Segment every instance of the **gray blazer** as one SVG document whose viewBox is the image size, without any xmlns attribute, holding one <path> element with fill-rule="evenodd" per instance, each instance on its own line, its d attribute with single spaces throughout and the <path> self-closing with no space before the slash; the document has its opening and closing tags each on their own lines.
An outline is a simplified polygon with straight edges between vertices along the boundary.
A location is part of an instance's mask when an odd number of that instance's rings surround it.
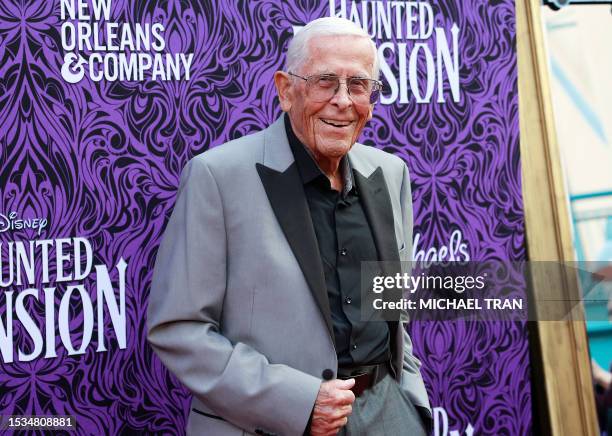
<svg viewBox="0 0 612 436">
<path fill-rule="evenodd" d="M 184 169 L 174 209 L 158 252 L 148 307 L 148 340 L 161 360 L 194 395 L 188 422 L 187 434 L 223 436 L 253 434 L 301 435 L 309 419 L 324 372 L 336 374 L 337 362 L 330 312 L 322 265 L 307 203 L 281 117 L 267 129 L 222 145 L 193 158 Z M 411 193 L 407 167 L 400 158 L 376 149 L 356 143 L 348 155 L 356 175 L 355 180 L 373 235 L 380 260 L 408 260 L 411 253 L 412 229 Z M 420 363 L 413 355 L 411 341 L 399 322 L 390 322 L 394 376 L 416 405 L 429 409 L 428 397 L 419 371 Z"/>
</svg>

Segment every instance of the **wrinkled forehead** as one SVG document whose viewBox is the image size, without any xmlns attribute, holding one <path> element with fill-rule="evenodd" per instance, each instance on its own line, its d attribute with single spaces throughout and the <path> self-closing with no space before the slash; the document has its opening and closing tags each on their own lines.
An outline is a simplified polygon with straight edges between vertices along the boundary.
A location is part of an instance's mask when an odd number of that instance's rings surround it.
<svg viewBox="0 0 612 436">
<path fill-rule="evenodd" d="M 365 37 L 354 35 L 318 35 L 312 37 L 306 45 L 304 59 L 304 63 L 301 68 L 312 74 L 327 73 L 337 73 L 336 68 L 359 70 L 354 72 L 369 75 L 374 72 L 375 60 L 375 47 L 370 39 Z"/>
</svg>

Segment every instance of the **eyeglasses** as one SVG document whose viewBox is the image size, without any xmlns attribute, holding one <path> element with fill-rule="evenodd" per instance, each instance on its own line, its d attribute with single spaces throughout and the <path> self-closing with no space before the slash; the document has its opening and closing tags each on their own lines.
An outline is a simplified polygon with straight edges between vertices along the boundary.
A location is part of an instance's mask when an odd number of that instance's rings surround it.
<svg viewBox="0 0 612 436">
<path fill-rule="evenodd" d="M 325 102 L 331 99 L 338 92 L 341 82 L 346 84 L 347 91 L 349 96 L 354 103 L 363 105 L 376 103 L 383 87 L 382 82 L 373 79 L 358 77 L 349 77 L 342 81 L 339 76 L 332 74 L 321 74 L 304 77 L 288 72 L 289 75 L 306 81 L 306 85 L 308 97 L 317 102 Z"/>
</svg>

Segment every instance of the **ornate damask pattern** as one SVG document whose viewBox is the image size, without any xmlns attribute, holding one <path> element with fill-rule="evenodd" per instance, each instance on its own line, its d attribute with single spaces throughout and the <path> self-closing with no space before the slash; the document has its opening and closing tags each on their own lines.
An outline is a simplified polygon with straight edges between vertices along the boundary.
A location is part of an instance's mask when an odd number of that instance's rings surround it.
<svg viewBox="0 0 612 436">
<path fill-rule="evenodd" d="M 82 236 L 93 242 L 94 263 L 114 267 L 122 256 L 127 261 L 127 348 L 119 351 L 115 340 L 107 341 L 108 352 L 97 352 L 90 346 L 84 355 L 70 357 L 58 346 L 58 357 L 0 365 L 0 414 L 76 415 L 82 434 L 183 433 L 190 395 L 161 364 L 145 341 L 145 314 L 156 251 L 173 204 L 181 170 L 191 157 L 226 141 L 266 127 L 280 115 L 272 79 L 274 71 L 282 67 L 286 45 L 293 27 L 328 14 L 329 1 L 113 0 L 111 14 L 114 21 L 131 23 L 162 22 L 168 52 L 195 53 L 189 81 L 94 82 L 87 78 L 75 84 L 66 83 L 60 74 L 64 53 L 60 39 L 60 0 L 7 0 L 0 3 L 0 212 L 17 211 L 24 217 L 48 217 L 49 224 L 40 237 L 31 229 L 1 233 L 0 242 Z M 459 28 L 461 101 L 438 103 L 378 105 L 362 141 L 400 155 L 409 165 L 413 185 L 415 232 L 421 235 L 418 249 L 448 245 L 451 233 L 459 230 L 473 260 L 525 259 L 520 173 L 514 11 L 512 0 L 433 2 L 437 25 L 449 30 L 455 22 Z M 463 430 L 471 423 L 478 434 L 527 434 L 532 431 L 527 332 L 523 323 L 416 323 L 410 326 L 416 354 L 421 358 L 432 405 L 447 409 L 450 429 Z M 32 343 L 22 329 L 15 328 L 15 342 L 28 349 Z M 77 308 L 72 308 L 72 327 L 78 329 L 83 323 Z M 41 305 L 30 305 L 31 312 L 44 317 Z"/>
</svg>

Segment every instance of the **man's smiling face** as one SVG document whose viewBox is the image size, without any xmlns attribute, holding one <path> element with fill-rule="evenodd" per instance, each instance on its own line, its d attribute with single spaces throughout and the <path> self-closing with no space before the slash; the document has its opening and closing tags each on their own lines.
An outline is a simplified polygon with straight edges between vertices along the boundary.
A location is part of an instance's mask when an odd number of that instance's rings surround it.
<svg viewBox="0 0 612 436">
<path fill-rule="evenodd" d="M 308 95 L 306 82 L 295 77 L 289 91 L 287 105 L 283 108 L 288 111 L 292 126 L 297 136 L 312 152 L 317 161 L 329 159 L 334 160 L 344 156 L 357 140 L 367 121 L 371 119 L 373 105 L 369 104 L 356 105 L 348 94 L 345 84 L 341 83 L 337 93 L 329 100 L 322 102 L 313 101 Z M 350 77 L 361 77 L 372 78 L 375 60 L 371 43 L 367 38 L 356 36 L 320 36 L 309 40 L 307 60 L 300 71 L 292 72 L 304 77 L 320 74 L 333 74 L 343 79 Z"/>
</svg>

